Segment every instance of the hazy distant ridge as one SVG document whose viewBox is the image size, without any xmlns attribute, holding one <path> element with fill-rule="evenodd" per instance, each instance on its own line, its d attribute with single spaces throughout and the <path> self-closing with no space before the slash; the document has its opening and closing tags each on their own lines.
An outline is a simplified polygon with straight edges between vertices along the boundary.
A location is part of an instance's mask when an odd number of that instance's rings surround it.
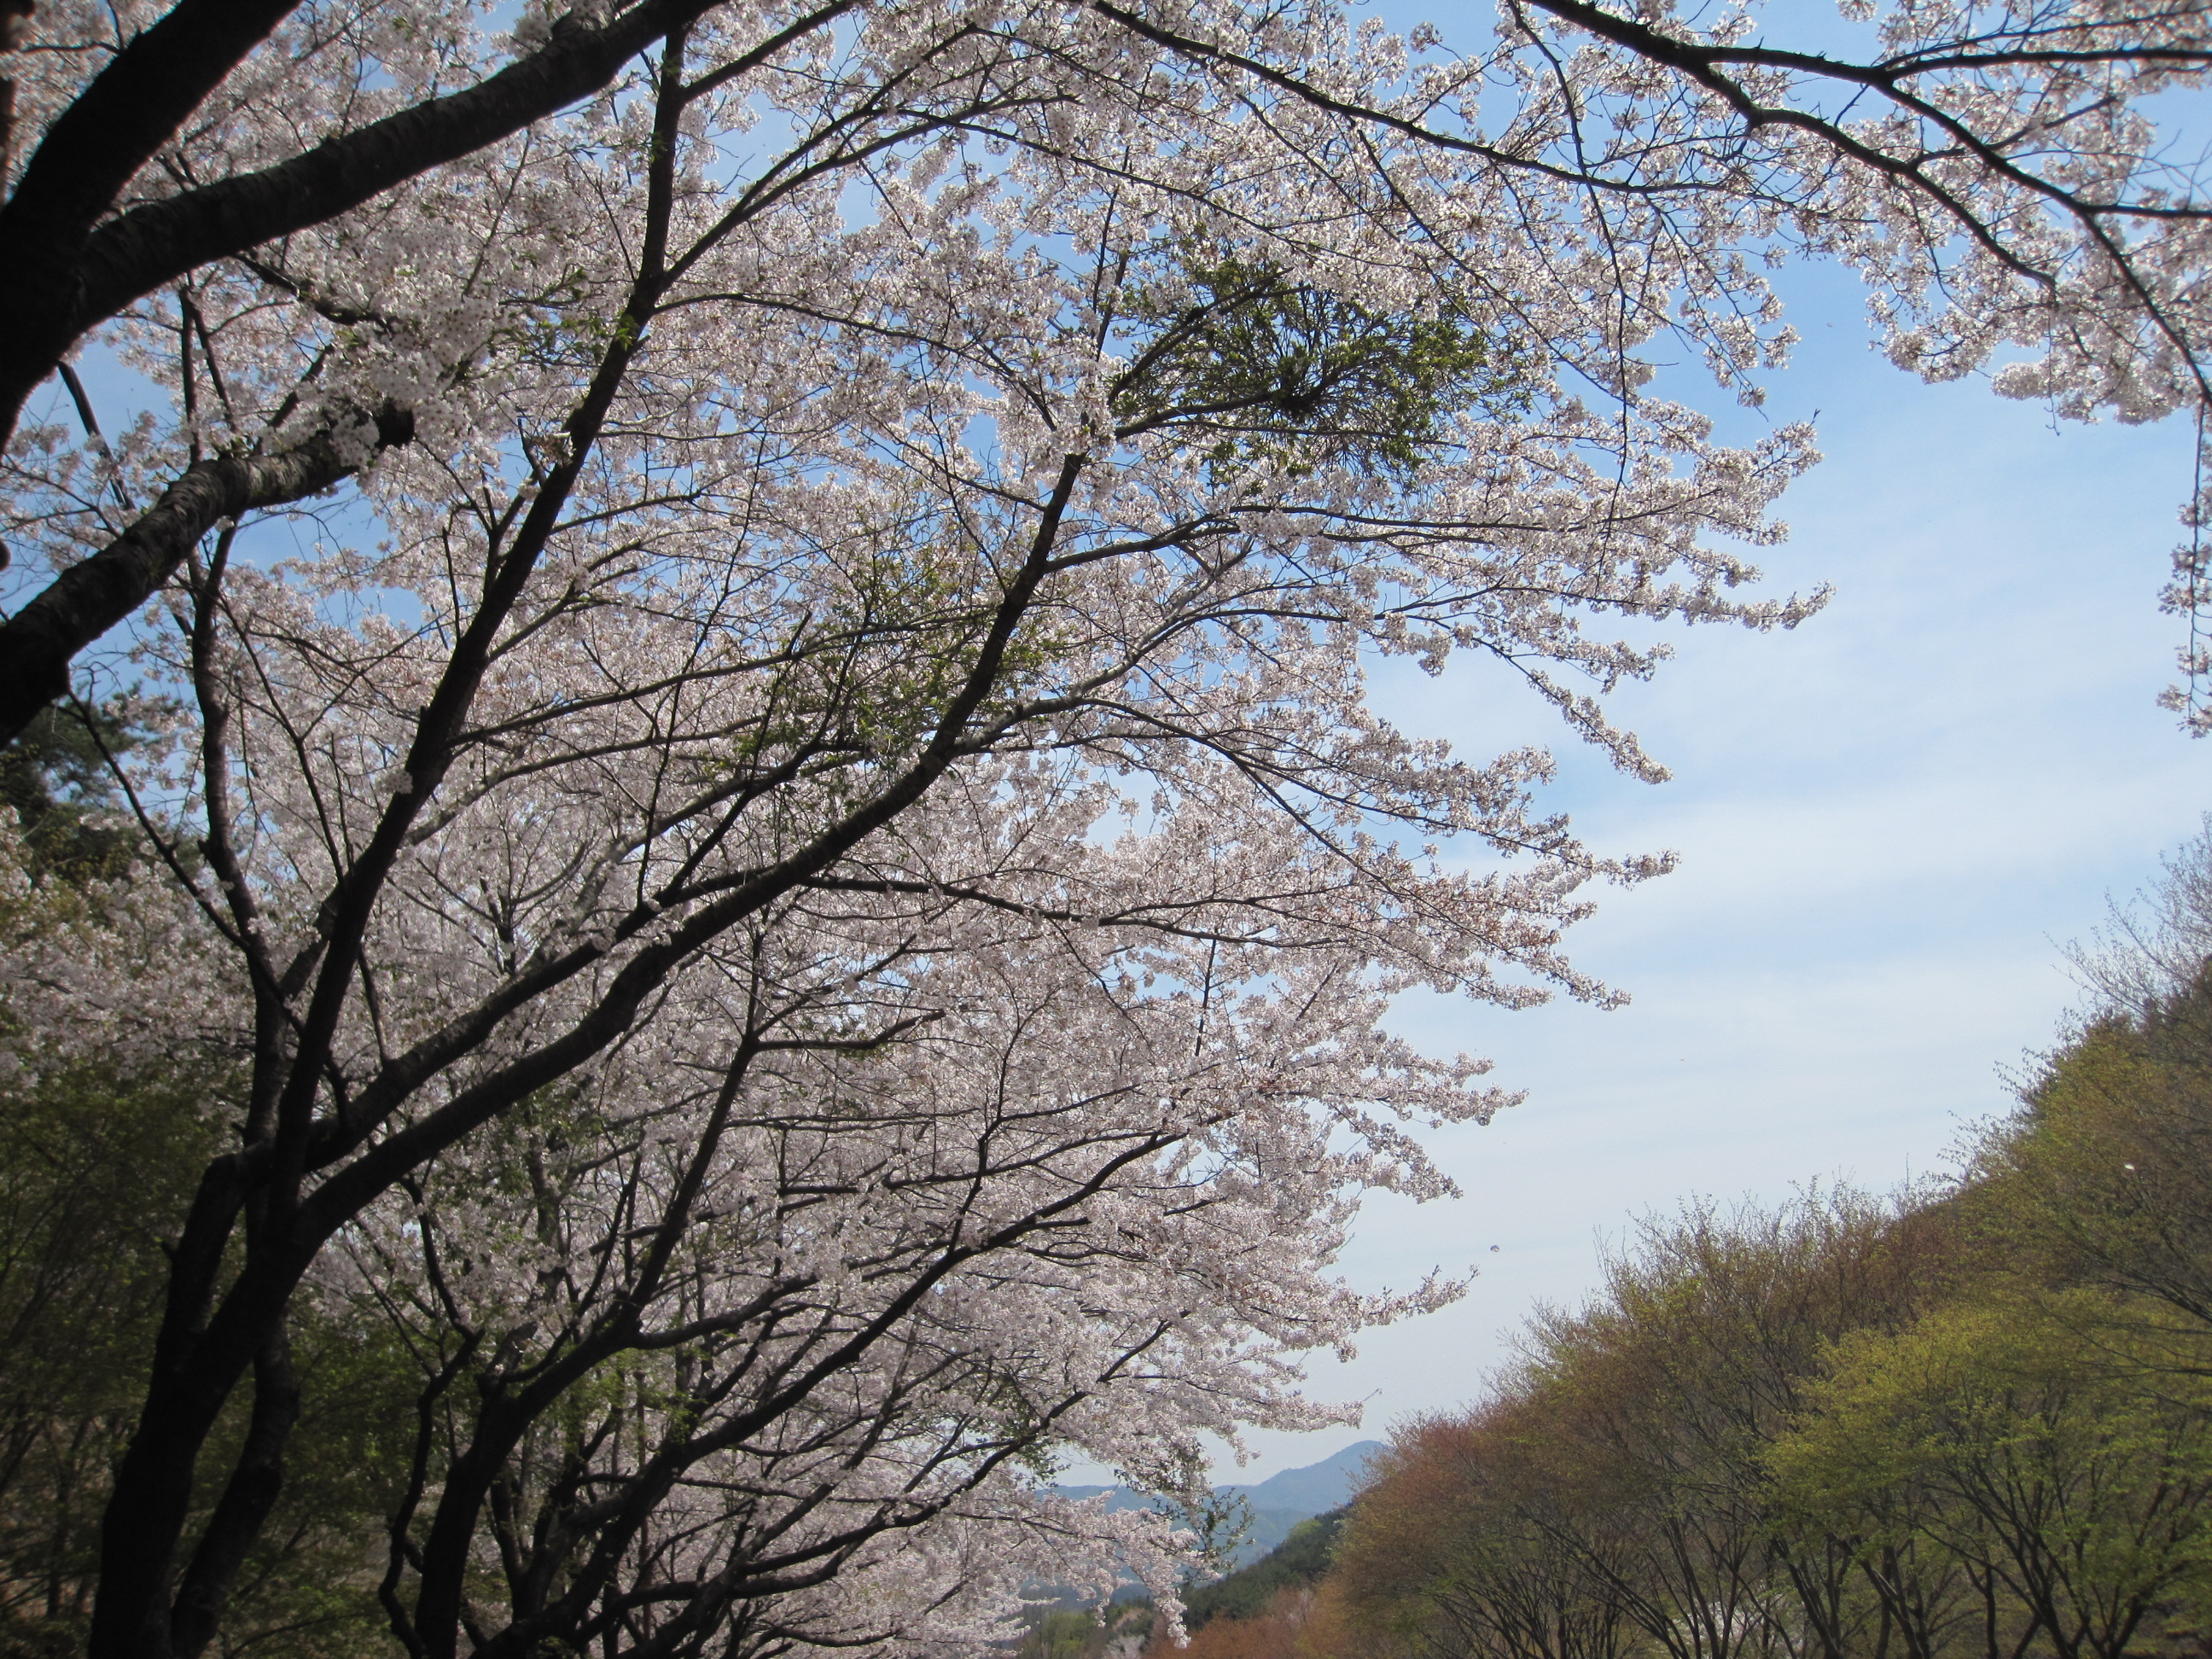
<svg viewBox="0 0 2212 1659">
<path fill-rule="evenodd" d="M 1249 1539 L 1236 1558 L 1239 1563 L 1252 1560 L 1280 1545 L 1297 1522 L 1336 1508 L 1348 1501 L 1370 1455 L 1382 1449 L 1382 1443 L 1370 1440 L 1354 1443 L 1317 1463 L 1279 1472 L 1257 1483 L 1218 1485 L 1217 1494 L 1243 1496 L 1249 1508 L 1252 1523 Z M 1149 1507 L 1155 1500 L 1128 1487 L 1094 1486 L 1061 1486 L 1055 1489 L 1066 1496 L 1082 1498 L 1107 1495 L 1109 1510 Z"/>
<path fill-rule="evenodd" d="M 1281 1471 L 1255 1485 L 1217 1486 L 1217 1492 L 1242 1494 L 1255 1512 L 1262 1509 L 1295 1510 L 1301 1518 L 1337 1508 L 1349 1499 L 1370 1455 L 1384 1449 L 1382 1442 L 1368 1440 L 1350 1444 L 1325 1460 L 1309 1466 Z"/>
</svg>

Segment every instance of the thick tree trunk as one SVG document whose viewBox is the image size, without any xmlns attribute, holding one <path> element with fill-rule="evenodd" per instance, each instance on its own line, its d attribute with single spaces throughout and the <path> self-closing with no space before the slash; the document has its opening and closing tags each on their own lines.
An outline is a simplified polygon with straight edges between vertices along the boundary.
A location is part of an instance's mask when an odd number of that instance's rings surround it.
<svg viewBox="0 0 2212 1659">
<path fill-rule="evenodd" d="M 204 1330 L 191 1329 L 195 1297 L 174 1285 L 140 1424 L 118 1468 L 102 1522 L 100 1582 L 89 1644 L 90 1659 L 168 1659 L 179 1651 L 171 1624 L 180 1543 L 191 1509 L 198 1458 L 228 1399 L 251 1366 L 265 1380 L 234 1480 L 208 1530 L 214 1555 L 194 1562 L 194 1578 L 222 1563 L 225 1509 L 233 1522 L 251 1521 L 255 1533 L 281 1481 L 281 1453 L 298 1407 L 283 1333 L 286 1306 L 314 1252 L 289 1248 L 260 1251 L 224 1297 L 222 1309 Z M 189 1273 L 196 1264 L 181 1259 L 176 1271 Z"/>
<path fill-rule="evenodd" d="M 292 1364 L 289 1335 L 280 1328 L 264 1344 L 254 1362 L 253 1405 L 245 1446 L 177 1593 L 170 1627 L 170 1648 L 178 1659 L 195 1659 L 212 1640 L 236 1576 L 281 1492 L 283 1483 L 283 1454 L 300 1412 L 301 1389 Z"/>
</svg>

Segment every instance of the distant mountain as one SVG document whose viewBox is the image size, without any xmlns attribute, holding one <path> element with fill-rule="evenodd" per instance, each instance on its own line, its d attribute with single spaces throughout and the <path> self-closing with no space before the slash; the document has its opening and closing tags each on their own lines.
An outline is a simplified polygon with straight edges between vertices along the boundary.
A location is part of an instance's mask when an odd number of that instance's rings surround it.
<svg viewBox="0 0 2212 1659">
<path fill-rule="evenodd" d="M 1282 1471 L 1257 1483 L 1222 1485 L 1215 1489 L 1218 1494 L 1243 1496 L 1253 1522 L 1245 1544 L 1234 1555 L 1235 1565 L 1250 1563 L 1281 1546 L 1301 1521 L 1339 1508 L 1348 1502 L 1370 1456 L 1382 1449 L 1382 1442 L 1360 1441 L 1313 1465 Z M 1059 1486 L 1057 1492 L 1073 1498 L 1106 1497 L 1109 1511 L 1152 1507 L 1157 1500 L 1126 1486 Z"/>
<path fill-rule="evenodd" d="M 1316 1464 L 1283 1471 L 1254 1485 L 1217 1487 L 1218 1492 L 1241 1493 L 1255 1513 L 1262 1510 L 1294 1511 L 1300 1519 L 1336 1509 L 1349 1500 L 1370 1456 L 1383 1449 L 1382 1443 L 1370 1440 L 1356 1443 Z"/>
</svg>

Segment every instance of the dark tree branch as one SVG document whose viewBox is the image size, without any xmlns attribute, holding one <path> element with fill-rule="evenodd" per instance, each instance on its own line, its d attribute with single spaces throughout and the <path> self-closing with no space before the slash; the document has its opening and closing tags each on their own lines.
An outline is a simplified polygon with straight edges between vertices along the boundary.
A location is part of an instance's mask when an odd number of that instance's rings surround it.
<svg viewBox="0 0 2212 1659">
<path fill-rule="evenodd" d="M 56 123 L 0 217 L 0 244 L 9 251 L 0 280 L 0 312 L 11 324 L 0 337 L 0 441 L 11 434 L 23 402 L 79 337 L 137 299 L 206 263 L 326 221 L 434 167 L 468 155 L 607 86 L 625 63 L 670 31 L 710 10 L 714 0 L 642 0 L 596 28 L 563 20 L 546 46 L 471 88 L 409 107 L 279 164 L 138 206 L 93 229 L 128 179 L 290 8 L 292 3 L 229 5 L 216 0 L 185 0 L 123 52 Z M 856 0 L 832 0 L 759 48 L 764 54 L 848 9 Z"/>
<path fill-rule="evenodd" d="M 154 25 L 131 40 L 55 120 L 25 166 L 15 190 L 0 212 L 0 246 L 7 249 L 4 274 L 0 274 L 0 313 L 10 320 L 0 340 L 0 440 L 10 436 L 23 399 L 57 365 L 85 325 L 68 325 L 83 309 L 86 239 L 131 179 L 234 69 L 295 9 L 298 0 L 181 0 Z M 141 295 L 161 284 L 158 277 L 138 289 Z"/>
<path fill-rule="evenodd" d="M 0 627 L 0 742 L 10 741 L 42 708 L 67 691 L 70 663 L 77 652 L 125 619 L 161 589 L 206 532 L 249 510 L 299 501 L 329 488 L 353 473 L 333 434 L 327 429 L 273 455 L 218 456 L 189 466 L 151 507 L 106 547 L 65 571 Z M 386 406 L 374 418 L 376 451 L 411 442 L 415 426 L 411 415 Z"/>
</svg>

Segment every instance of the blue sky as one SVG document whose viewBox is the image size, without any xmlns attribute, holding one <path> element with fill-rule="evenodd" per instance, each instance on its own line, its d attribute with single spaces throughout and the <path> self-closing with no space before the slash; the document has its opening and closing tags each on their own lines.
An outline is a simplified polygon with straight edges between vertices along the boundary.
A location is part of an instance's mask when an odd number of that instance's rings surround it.
<svg viewBox="0 0 2212 1659">
<path fill-rule="evenodd" d="M 1996 400 L 1979 381 L 1923 386 L 1869 350 L 1860 293 L 1838 273 L 1793 278 L 1791 319 L 1807 337 L 1790 371 L 1770 377 L 1771 421 L 1819 415 L 1823 463 L 1784 500 L 1793 538 L 1761 561 L 1777 588 L 1835 585 L 1830 609 L 1791 635 L 1675 630 L 1678 659 L 1616 705 L 1675 778 L 1656 787 L 1621 779 L 1474 664 L 1430 683 L 1408 669 L 1377 683 L 1378 701 L 1396 720 L 1476 755 L 1518 740 L 1553 742 L 1562 763 L 1552 799 L 1599 849 L 1678 851 L 1680 871 L 1629 893 L 1611 893 L 1571 939 L 1577 964 L 1632 994 L 1632 1006 L 1611 1013 L 1565 1003 L 1516 1014 L 1418 998 L 1401 1005 L 1396 1023 L 1430 1049 L 1487 1054 L 1528 1102 L 1492 1123 L 1428 1138 L 1466 1194 L 1458 1202 L 1370 1206 L 1342 1265 L 1361 1286 L 1404 1285 L 1433 1266 L 1481 1269 L 1468 1297 L 1451 1310 L 1370 1334 L 1352 1366 L 1314 1365 L 1316 1394 L 1367 1401 L 1364 1426 L 1317 1436 L 1258 1436 L 1247 1480 L 1476 1395 L 1514 1328 L 1539 1300 L 1575 1303 L 1596 1282 L 1599 1240 L 1690 1195 L 1778 1198 L 1807 1180 L 1844 1178 L 1879 1188 L 1942 1169 L 1964 1127 L 2009 1106 L 2004 1075 L 2051 1042 L 2075 995 L 2060 953 L 2138 887 L 2212 806 L 2212 747 L 2185 737 L 2154 700 L 2168 678 L 2180 625 L 2155 608 L 2191 475 L 2186 428 L 2060 426 L 2041 408 Z M 1760 418 L 1730 411 L 1733 433 Z"/>
</svg>

